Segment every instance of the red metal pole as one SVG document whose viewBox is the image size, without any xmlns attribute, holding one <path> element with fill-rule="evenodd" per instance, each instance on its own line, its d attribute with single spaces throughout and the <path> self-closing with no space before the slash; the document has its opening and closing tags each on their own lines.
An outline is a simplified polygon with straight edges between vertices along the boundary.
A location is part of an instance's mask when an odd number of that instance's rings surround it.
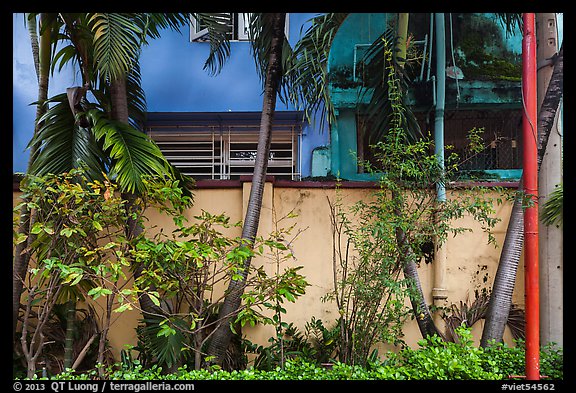
<svg viewBox="0 0 576 393">
<path fill-rule="evenodd" d="M 525 313 L 526 323 L 525 327 L 526 335 L 525 340 L 526 347 L 525 362 L 526 380 L 540 380 L 539 353 L 540 349 L 539 336 L 539 296 L 538 231 L 538 184 L 537 113 L 537 72 L 535 26 L 535 13 L 523 13 L 524 32 L 522 44 L 522 92 L 524 107 L 522 127 L 523 131 L 523 181 L 525 195 L 530 197 L 533 204 L 524 210 L 524 251 L 525 273 Z"/>
</svg>

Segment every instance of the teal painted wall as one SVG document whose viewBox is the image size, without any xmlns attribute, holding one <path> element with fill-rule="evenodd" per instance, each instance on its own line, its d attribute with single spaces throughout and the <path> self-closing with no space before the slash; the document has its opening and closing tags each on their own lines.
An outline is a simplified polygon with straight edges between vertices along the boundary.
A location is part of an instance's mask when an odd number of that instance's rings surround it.
<svg viewBox="0 0 576 393">
<path fill-rule="evenodd" d="M 521 68 L 522 35 L 520 31 L 507 35 L 503 25 L 499 22 L 494 14 L 451 14 L 446 14 L 446 66 L 459 66 L 464 74 L 464 78 L 458 80 L 446 77 L 446 110 L 456 109 L 521 108 L 520 82 Z M 374 180 L 374 176 L 358 173 L 356 156 L 357 144 L 355 114 L 358 106 L 368 101 L 369 96 L 360 93 L 359 82 L 354 73 L 355 62 L 360 58 L 362 50 L 378 38 L 387 27 L 396 25 L 396 13 L 355 13 L 350 14 L 335 36 L 328 61 L 331 98 L 337 113 L 337 122 L 331 130 L 330 152 L 331 156 L 331 174 L 347 180 Z M 412 14 L 410 16 L 409 31 L 417 41 L 424 40 L 424 35 L 429 33 L 429 22 L 430 14 Z M 412 90 L 407 98 L 415 111 L 426 111 L 432 108 L 432 102 L 417 102 Z M 502 172 L 503 178 L 509 178 L 511 173 L 521 172 Z M 431 77 L 435 74 L 433 58 L 432 60 Z M 431 50 L 434 56 L 435 44 Z M 490 176 L 495 174 L 492 170 Z"/>
</svg>

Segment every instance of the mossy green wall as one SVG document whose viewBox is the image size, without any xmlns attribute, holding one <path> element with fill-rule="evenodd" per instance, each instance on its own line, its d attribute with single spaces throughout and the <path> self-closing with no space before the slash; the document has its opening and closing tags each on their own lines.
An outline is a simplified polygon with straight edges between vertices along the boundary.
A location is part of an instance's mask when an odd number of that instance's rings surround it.
<svg viewBox="0 0 576 393">
<path fill-rule="evenodd" d="M 521 68 L 521 49 L 522 33 L 517 29 L 514 35 L 507 34 L 504 26 L 500 23 L 495 14 L 468 14 L 456 13 L 451 15 L 446 13 L 446 30 L 447 66 L 461 66 L 464 72 L 464 79 L 458 80 L 446 77 L 446 109 L 463 108 L 469 109 L 506 108 L 518 108 L 521 104 L 520 82 L 518 72 Z M 356 160 L 354 154 L 357 150 L 355 113 L 358 105 L 368 102 L 369 94 L 362 93 L 359 81 L 354 78 L 355 61 L 359 61 L 359 54 L 355 59 L 355 47 L 372 44 L 388 27 L 396 25 L 396 13 L 351 13 L 335 35 L 328 61 L 331 98 L 337 114 L 337 123 L 331 128 L 331 175 L 350 180 L 373 180 L 369 175 L 358 173 Z M 413 40 L 423 40 L 425 34 L 429 33 L 429 14 L 421 14 L 410 13 L 409 32 L 414 35 Z M 432 107 L 432 102 L 420 104 L 415 101 L 413 92 L 408 92 L 408 102 L 414 104 L 413 109 L 427 111 Z M 432 66 L 431 77 L 436 73 Z"/>
</svg>

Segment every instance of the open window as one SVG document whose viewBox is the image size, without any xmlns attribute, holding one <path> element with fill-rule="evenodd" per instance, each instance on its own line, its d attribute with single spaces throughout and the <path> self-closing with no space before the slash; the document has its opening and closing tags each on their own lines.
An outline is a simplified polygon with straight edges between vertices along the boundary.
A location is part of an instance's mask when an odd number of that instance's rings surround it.
<svg viewBox="0 0 576 393">
<path fill-rule="evenodd" d="M 227 27 L 227 36 L 230 41 L 249 41 L 249 21 L 252 13 L 222 13 L 221 16 L 226 19 Z M 190 18 L 190 42 L 205 42 L 209 40 L 207 26 L 198 22 L 192 15 Z M 289 28 L 288 24 L 289 18 L 287 13 L 286 18 L 285 33 L 288 37 L 289 32 Z"/>
</svg>

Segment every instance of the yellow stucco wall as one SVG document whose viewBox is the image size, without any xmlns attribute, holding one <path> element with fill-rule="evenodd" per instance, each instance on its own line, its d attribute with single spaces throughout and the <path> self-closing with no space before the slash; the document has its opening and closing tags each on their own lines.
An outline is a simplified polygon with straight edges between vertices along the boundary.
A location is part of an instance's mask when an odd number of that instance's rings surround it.
<svg viewBox="0 0 576 393">
<path fill-rule="evenodd" d="M 335 201 L 337 191 L 331 187 L 323 188 L 314 187 L 304 188 L 282 187 L 266 183 L 259 233 L 262 236 L 274 228 L 275 220 L 293 211 L 298 217 L 284 220 L 284 226 L 297 224 L 292 233 L 302 231 L 291 246 L 295 259 L 289 262 L 292 266 L 304 266 L 301 271 L 310 285 L 303 296 L 294 303 L 284 304 L 287 312 L 283 317 L 284 322 L 292 322 L 303 331 L 305 324 L 313 317 L 322 320 L 326 326 L 331 326 L 338 316 L 336 305 L 320 300 L 333 287 L 332 260 L 332 237 L 330 213 L 328 199 Z M 472 228 L 472 232 L 449 238 L 446 244 L 446 263 L 444 283 L 447 299 L 439 304 L 446 306 L 475 298 L 475 290 L 491 290 L 511 209 L 511 202 L 495 206 L 496 216 L 503 220 L 494 229 L 498 247 L 488 244 L 488 237 L 472 218 L 466 218 L 455 224 Z M 226 213 L 234 223 L 244 218 L 251 183 L 244 183 L 242 187 L 228 188 L 202 188 L 194 190 L 194 206 L 185 213 L 190 218 L 204 210 L 214 214 Z M 125 344 L 136 345 L 135 329 L 140 313 L 134 310 L 114 316 L 114 322 L 109 333 L 109 341 L 116 357 Z M 435 284 L 435 265 L 422 263 L 419 269 L 420 278 L 428 305 L 433 302 L 432 289 Z M 275 335 L 273 326 L 258 326 L 253 328 L 245 327 L 243 332 L 252 343 L 267 345 L 269 337 Z M 174 227 L 171 219 L 155 211 L 147 211 L 151 233 L 163 228 L 167 232 Z M 344 201 L 351 204 L 362 198 L 369 198 L 373 188 L 341 188 L 340 193 Z M 524 287 L 523 262 L 520 261 L 513 302 L 523 307 L 524 301 Z M 413 347 L 421 338 L 416 322 L 410 319 L 405 326 L 405 341 Z M 269 259 L 259 258 L 253 260 L 253 265 L 266 264 L 269 272 L 274 272 L 275 266 Z M 475 338 L 479 343 L 483 320 L 472 327 Z M 229 234 L 233 236 L 240 236 L 241 228 L 231 228 Z M 19 202 L 19 193 L 14 191 L 13 198 L 14 205 Z M 511 343 L 511 336 L 507 329 L 505 341 Z M 440 329 L 444 328 L 441 319 L 437 318 Z"/>
</svg>

